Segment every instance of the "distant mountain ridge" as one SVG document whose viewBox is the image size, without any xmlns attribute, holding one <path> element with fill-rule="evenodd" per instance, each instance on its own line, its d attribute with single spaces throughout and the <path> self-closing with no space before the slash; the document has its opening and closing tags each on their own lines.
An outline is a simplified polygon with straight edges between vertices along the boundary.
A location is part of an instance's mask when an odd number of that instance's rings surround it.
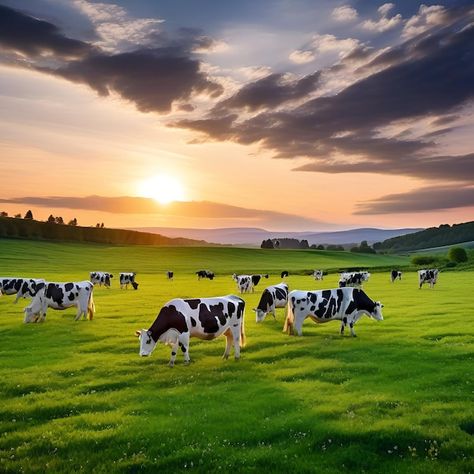
<svg viewBox="0 0 474 474">
<path fill-rule="evenodd" d="M 314 232 L 310 231 L 294 232 L 276 232 L 258 228 L 224 228 L 206 229 L 184 228 L 154 227 L 140 227 L 133 230 L 144 232 L 157 233 L 172 238 L 178 237 L 191 239 L 204 240 L 208 242 L 231 245 L 244 245 L 259 246 L 263 240 L 284 237 L 308 240 L 309 245 L 316 244 L 336 244 L 345 245 L 359 243 L 364 240 L 371 244 L 395 237 L 420 231 L 422 228 L 381 229 L 375 228 L 360 228 L 338 231 Z"/>
</svg>

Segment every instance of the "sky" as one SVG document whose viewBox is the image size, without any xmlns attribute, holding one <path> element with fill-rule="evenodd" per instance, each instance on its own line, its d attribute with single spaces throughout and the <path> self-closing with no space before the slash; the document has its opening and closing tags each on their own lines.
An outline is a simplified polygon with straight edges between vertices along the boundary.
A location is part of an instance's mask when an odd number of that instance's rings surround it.
<svg viewBox="0 0 474 474">
<path fill-rule="evenodd" d="M 0 208 L 11 215 L 32 210 L 36 219 L 45 220 L 51 213 L 87 226 L 103 221 L 107 227 L 258 227 L 273 230 L 326 230 L 365 227 L 391 228 L 432 226 L 470 221 L 474 218 L 474 8 L 473 1 L 399 2 L 306 0 L 243 0 L 228 3 L 218 0 L 120 1 L 54 0 L 0 0 Z"/>
</svg>

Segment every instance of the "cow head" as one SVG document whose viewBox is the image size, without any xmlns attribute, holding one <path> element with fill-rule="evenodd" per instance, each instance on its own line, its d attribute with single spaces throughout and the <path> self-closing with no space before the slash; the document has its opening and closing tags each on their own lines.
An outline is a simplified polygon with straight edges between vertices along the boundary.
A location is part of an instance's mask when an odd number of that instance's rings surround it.
<svg viewBox="0 0 474 474">
<path fill-rule="evenodd" d="M 374 319 L 379 321 L 383 320 L 382 310 L 383 306 L 378 300 L 375 304 L 373 311 L 370 313 L 370 317 Z"/>
<path fill-rule="evenodd" d="M 238 278 L 237 280 L 237 274 L 235 273 L 232 274 L 232 279 L 237 282 Z"/>
<path fill-rule="evenodd" d="M 253 308 L 253 312 L 254 310 L 256 314 L 256 322 L 258 323 L 263 322 L 267 314 L 268 313 L 258 308 Z"/>
<path fill-rule="evenodd" d="M 137 290 L 139 285 L 135 281 L 131 281 L 132 287 L 135 289 L 133 290 Z"/>
<path fill-rule="evenodd" d="M 140 343 L 140 348 L 139 352 L 140 356 L 148 356 L 152 353 L 156 346 L 156 343 L 151 336 L 151 331 L 143 329 L 141 330 L 137 330 L 135 334 L 139 339 Z"/>
</svg>

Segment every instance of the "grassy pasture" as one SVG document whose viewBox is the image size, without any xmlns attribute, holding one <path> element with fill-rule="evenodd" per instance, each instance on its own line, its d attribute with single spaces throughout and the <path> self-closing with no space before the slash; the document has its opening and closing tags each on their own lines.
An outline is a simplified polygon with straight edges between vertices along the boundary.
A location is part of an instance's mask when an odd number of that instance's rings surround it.
<svg viewBox="0 0 474 474">
<path fill-rule="evenodd" d="M 139 291 L 119 291 L 116 279 L 111 290 L 96 288 L 94 296 L 98 313 L 93 321 L 73 322 L 74 310 L 48 312 L 46 324 L 22 324 L 22 310 L 27 301 L 13 305 L 13 297 L 0 297 L 0 472 L 172 472 L 188 470 L 199 472 L 385 472 L 448 473 L 473 472 L 474 434 L 473 326 L 474 300 L 471 292 L 474 272 L 443 272 L 435 289 L 418 290 L 415 272 L 392 285 L 387 272 L 373 274 L 365 289 L 369 296 L 384 303 L 384 322 L 362 318 L 355 327 L 359 338 L 340 337 L 336 321 L 318 326 L 307 320 L 302 339 L 281 334 L 284 310 L 278 310 L 277 322 L 270 318 L 257 325 L 252 311 L 267 280 L 263 280 L 255 294 L 245 295 L 247 344 L 239 362 L 221 360 L 225 340 L 208 341 L 190 340 L 191 366 L 183 366 L 181 353 L 174 369 L 168 369 L 169 347 L 158 346 L 151 358 L 140 358 L 134 330 L 149 327 L 161 305 L 173 297 L 215 296 L 236 292 L 231 272 L 271 272 L 268 284 L 280 282 L 279 271 L 350 266 L 405 265 L 408 259 L 334 252 L 266 251 L 244 249 L 123 247 L 0 240 L 0 275 L 41 276 L 58 281 L 87 279 L 89 270 L 138 271 Z M 335 287 L 338 275 L 330 274 L 320 283 L 308 276 L 291 275 L 287 280 L 292 290 Z M 219 274 L 214 281 L 197 281 L 193 271 L 208 267 Z M 164 270 L 175 270 L 175 281 L 166 281 Z"/>
</svg>

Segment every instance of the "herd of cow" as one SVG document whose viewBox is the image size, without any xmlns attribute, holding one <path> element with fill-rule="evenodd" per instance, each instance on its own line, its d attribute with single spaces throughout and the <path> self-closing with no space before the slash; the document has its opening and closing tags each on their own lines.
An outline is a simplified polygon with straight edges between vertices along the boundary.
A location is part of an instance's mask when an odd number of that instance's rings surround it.
<svg viewBox="0 0 474 474">
<path fill-rule="evenodd" d="M 228 358 L 233 345 L 236 360 L 240 357 L 240 350 L 245 342 L 244 319 L 245 300 L 233 294 L 220 297 L 185 299 L 174 299 L 165 304 L 148 330 L 144 329 L 136 332 L 140 342 L 140 356 L 149 356 L 159 341 L 171 346 L 170 366 L 174 365 L 178 347 L 183 351 L 185 364 L 189 362 L 189 341 L 191 337 L 210 340 L 223 335 L 227 338 L 224 358 Z M 341 272 L 338 288 L 312 291 L 294 290 L 290 292 L 287 284 L 283 282 L 264 289 L 255 310 L 257 322 L 262 322 L 269 313 L 276 319 L 276 308 L 287 308 L 283 330 L 289 334 L 296 332 L 301 337 L 304 320 L 308 318 L 319 324 L 334 320 L 341 321 L 340 334 L 344 333 L 345 328 L 349 326 L 351 335 L 355 336 L 354 325 L 364 314 L 376 320 L 383 320 L 381 302 L 371 300 L 360 287 L 371 277 L 369 272 Z M 77 307 L 76 321 L 82 317 L 92 319 L 95 311 L 93 296 L 93 285 L 110 287 L 113 274 L 106 272 L 90 272 L 90 280 L 64 283 L 47 282 L 43 279 L 23 278 L 0 278 L 0 295 L 16 295 L 15 304 L 20 297 L 33 300 L 24 310 L 24 323 L 45 321 L 47 308 L 60 310 L 72 307 Z M 268 279 L 268 274 L 246 275 L 232 274 L 240 293 L 252 293 L 263 277 Z M 419 289 L 426 283 L 432 288 L 437 281 L 439 269 L 418 270 Z M 137 291 L 138 285 L 135 280 L 135 273 L 120 273 L 120 289 L 127 289 L 129 284 Z M 199 270 L 196 274 L 199 280 L 203 278 L 214 279 L 215 274 L 208 270 Z M 390 274 L 391 283 L 402 279 L 402 272 L 393 269 Z M 313 277 L 317 280 L 323 280 L 323 270 L 314 270 Z M 282 271 L 281 278 L 288 277 L 289 271 Z M 167 272 L 167 279 L 173 279 L 173 272 Z"/>
</svg>

